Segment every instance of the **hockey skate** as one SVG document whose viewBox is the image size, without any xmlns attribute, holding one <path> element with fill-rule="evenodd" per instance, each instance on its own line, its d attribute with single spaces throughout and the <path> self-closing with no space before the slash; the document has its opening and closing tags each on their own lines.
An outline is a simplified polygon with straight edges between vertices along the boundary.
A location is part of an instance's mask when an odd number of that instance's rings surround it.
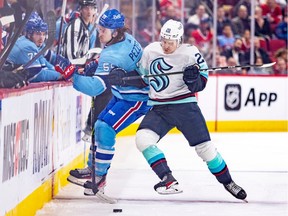
<svg viewBox="0 0 288 216">
<path fill-rule="evenodd" d="M 84 185 L 84 195 L 89 196 L 94 196 L 98 197 L 101 201 L 112 204 L 114 204 L 118 201 L 117 200 L 104 194 L 104 188 L 106 185 L 106 175 L 102 176 L 97 176 L 95 177 L 95 181 L 96 185 L 95 185 L 90 181 L 86 181 Z"/>
<path fill-rule="evenodd" d="M 69 182 L 80 186 L 84 186 L 84 184 L 87 180 L 91 180 L 92 176 L 92 171 L 90 167 L 87 167 L 83 169 L 75 169 L 70 171 L 69 174 L 70 174 L 67 179 Z"/>
<path fill-rule="evenodd" d="M 83 169 L 75 169 L 70 171 L 70 174 L 67 179 L 70 182 L 77 185 L 85 187 L 84 186 L 85 182 L 88 180 L 92 181 L 92 171 L 90 167 L 87 167 Z M 98 187 L 98 190 L 103 192 L 104 194 L 104 189 L 106 185 L 106 176 L 102 177 L 96 176 L 96 183 Z"/>
<path fill-rule="evenodd" d="M 235 197 L 235 198 L 243 200 L 246 202 L 248 202 L 244 199 L 247 197 L 246 191 L 245 193 L 244 189 L 239 186 L 233 181 L 232 181 L 228 184 L 223 184 L 225 189 Z"/>
<path fill-rule="evenodd" d="M 183 192 L 183 190 L 179 187 L 179 183 L 177 181 L 172 175 L 171 173 L 167 173 L 160 182 L 154 186 L 154 190 L 160 194 L 164 195 L 169 194 L 175 194 Z"/>
<path fill-rule="evenodd" d="M 86 126 L 83 130 L 84 134 L 82 138 L 83 141 L 86 142 L 91 142 L 92 131 L 90 127 L 87 125 Z"/>
</svg>

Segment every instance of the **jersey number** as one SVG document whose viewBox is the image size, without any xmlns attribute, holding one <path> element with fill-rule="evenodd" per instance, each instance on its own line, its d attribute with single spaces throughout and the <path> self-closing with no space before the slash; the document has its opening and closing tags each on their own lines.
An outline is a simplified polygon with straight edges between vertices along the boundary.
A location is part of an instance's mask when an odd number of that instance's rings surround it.
<svg viewBox="0 0 288 216">
<path fill-rule="evenodd" d="M 205 61 L 201 54 L 200 53 L 196 53 L 195 55 L 197 62 L 197 64 L 201 65 L 200 64 L 205 62 Z"/>
</svg>

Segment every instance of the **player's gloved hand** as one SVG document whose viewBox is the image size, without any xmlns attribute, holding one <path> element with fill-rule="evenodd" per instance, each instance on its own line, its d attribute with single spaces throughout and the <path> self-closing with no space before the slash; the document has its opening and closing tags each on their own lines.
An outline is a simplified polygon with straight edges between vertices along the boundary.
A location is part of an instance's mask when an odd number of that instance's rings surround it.
<svg viewBox="0 0 288 216">
<path fill-rule="evenodd" d="M 16 85 L 15 83 L 14 88 L 20 88 L 28 85 L 29 84 L 28 80 L 29 72 L 26 70 L 20 70 L 22 71 L 17 71 L 19 72 L 15 73 L 16 77 L 15 75 Z"/>
<path fill-rule="evenodd" d="M 98 60 L 93 60 L 91 61 L 87 64 L 85 66 L 84 71 L 83 71 L 85 76 L 92 76 L 94 75 L 96 70 L 98 66 Z"/>
<path fill-rule="evenodd" d="M 108 76 L 109 81 L 111 85 L 125 86 L 125 80 L 122 79 L 127 76 L 127 73 L 124 69 L 116 67 L 114 68 L 113 68 L 110 72 Z"/>
<path fill-rule="evenodd" d="M 61 73 L 65 80 L 69 80 L 78 69 L 75 65 L 72 65 L 70 61 L 62 56 L 61 55 L 57 55 L 55 69 L 57 72 Z"/>
<path fill-rule="evenodd" d="M 20 88 L 25 86 L 28 85 L 27 76 L 27 72 L 24 70 L 18 71 L 16 72 L 8 71 L 2 70 L 4 71 L 0 71 L 1 74 L 0 79 L 0 88 Z"/>
<path fill-rule="evenodd" d="M 189 66 L 184 69 L 183 78 L 183 79 L 186 84 L 190 84 L 194 82 L 198 77 L 200 75 L 200 71 L 199 73 L 200 66 L 196 63 L 194 64 Z"/>
</svg>

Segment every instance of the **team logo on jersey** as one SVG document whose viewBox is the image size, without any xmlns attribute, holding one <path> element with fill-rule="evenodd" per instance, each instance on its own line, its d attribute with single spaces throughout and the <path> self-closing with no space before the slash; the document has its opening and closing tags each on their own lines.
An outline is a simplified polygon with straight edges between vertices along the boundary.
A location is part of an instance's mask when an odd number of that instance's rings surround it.
<svg viewBox="0 0 288 216">
<path fill-rule="evenodd" d="M 164 59 L 165 58 L 157 58 L 151 63 L 150 68 L 150 73 L 153 74 L 165 74 L 165 71 L 169 71 L 172 67 L 172 66 L 166 63 Z M 150 80 L 150 84 L 156 92 L 159 92 L 166 88 L 169 84 L 169 79 L 167 75 L 161 75 L 163 76 L 158 76 L 154 77 Z"/>
<path fill-rule="evenodd" d="M 227 84 L 225 87 L 225 108 L 227 111 L 231 111 L 240 110 L 241 106 L 241 86 L 238 84 Z"/>
</svg>

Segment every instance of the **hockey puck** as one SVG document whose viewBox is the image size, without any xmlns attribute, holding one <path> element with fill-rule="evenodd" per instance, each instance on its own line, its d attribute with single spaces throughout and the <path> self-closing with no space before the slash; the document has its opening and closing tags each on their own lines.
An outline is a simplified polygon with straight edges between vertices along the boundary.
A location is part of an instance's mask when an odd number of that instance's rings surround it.
<svg viewBox="0 0 288 216">
<path fill-rule="evenodd" d="M 116 213 L 121 213 L 122 211 L 122 209 L 113 209 L 113 212 Z"/>
</svg>

